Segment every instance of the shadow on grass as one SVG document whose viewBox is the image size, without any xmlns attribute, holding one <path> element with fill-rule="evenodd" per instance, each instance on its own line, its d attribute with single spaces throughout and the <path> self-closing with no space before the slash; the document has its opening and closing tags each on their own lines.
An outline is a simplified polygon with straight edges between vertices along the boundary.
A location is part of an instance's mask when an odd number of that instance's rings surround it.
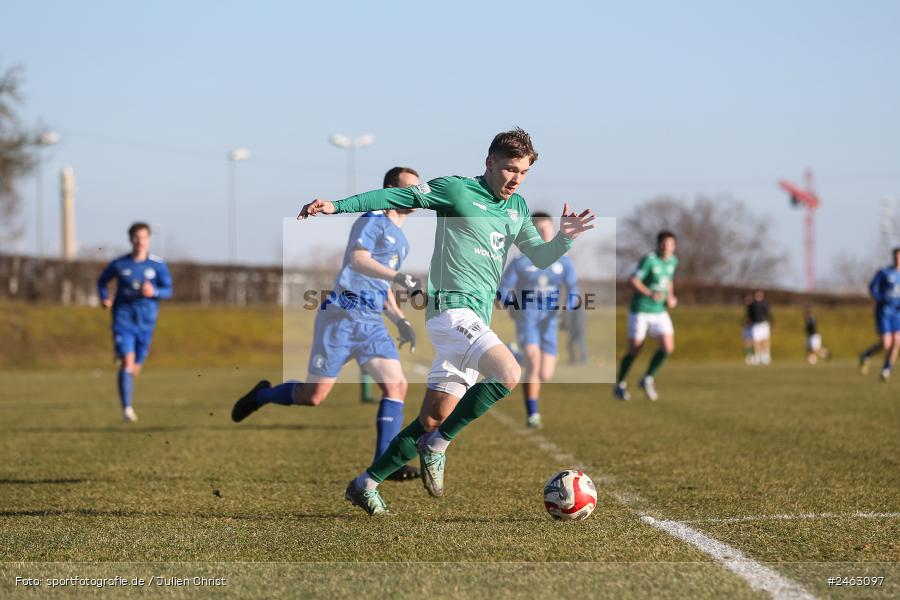
<svg viewBox="0 0 900 600">
<path fill-rule="evenodd" d="M 108 510 L 86 508 L 82 509 L 41 509 L 0 511 L 0 518 L 25 517 L 95 517 L 144 518 L 213 519 L 244 521 L 306 520 L 352 520 L 353 516 L 343 513 L 324 513 L 320 514 L 302 513 L 288 513 L 273 515 L 232 514 L 204 514 L 152 511 Z"/>
<path fill-rule="evenodd" d="M 230 432 L 249 431 L 334 431 L 369 430 L 369 425 L 299 424 L 272 424 L 250 425 L 226 424 L 228 425 L 202 425 L 154 426 L 136 427 L 124 425 L 120 426 L 94 427 L 29 427 L 5 429 L 0 430 L 3 433 L 105 433 L 130 434 L 171 433 L 189 431 L 226 431 Z"/>
<path fill-rule="evenodd" d="M 45 479 L 0 479 L 0 485 L 8 484 L 11 485 L 27 485 L 50 484 L 66 484 L 83 483 L 89 480 L 80 478 L 79 478 L 49 478 Z"/>
</svg>

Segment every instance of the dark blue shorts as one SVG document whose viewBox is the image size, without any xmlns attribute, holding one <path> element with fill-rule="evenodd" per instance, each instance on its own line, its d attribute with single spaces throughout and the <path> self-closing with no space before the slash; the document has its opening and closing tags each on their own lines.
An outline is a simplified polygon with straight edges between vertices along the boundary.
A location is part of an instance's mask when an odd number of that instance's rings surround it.
<svg viewBox="0 0 900 600">
<path fill-rule="evenodd" d="M 900 311 L 878 307 L 876 310 L 875 316 L 877 332 L 881 335 L 900 332 Z"/>
<path fill-rule="evenodd" d="M 380 316 L 377 321 L 369 319 L 357 319 L 341 311 L 326 310 L 318 312 L 315 322 L 313 342 L 308 365 L 308 373 L 322 377 L 337 377 L 343 365 L 352 358 L 361 366 L 373 358 L 385 358 L 399 360 L 399 355 L 393 340 Z"/>
<path fill-rule="evenodd" d="M 118 358 L 123 359 L 127 353 L 135 353 L 135 363 L 139 365 L 144 363 L 149 353 L 151 343 L 153 335 L 153 330 L 140 330 L 131 328 L 119 327 L 113 327 L 113 338 L 115 351 Z"/>
</svg>

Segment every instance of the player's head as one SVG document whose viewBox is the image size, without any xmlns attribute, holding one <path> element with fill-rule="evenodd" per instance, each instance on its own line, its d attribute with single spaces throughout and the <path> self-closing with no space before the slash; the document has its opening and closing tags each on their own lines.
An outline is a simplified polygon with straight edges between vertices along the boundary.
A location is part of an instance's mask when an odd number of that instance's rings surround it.
<svg viewBox="0 0 900 600">
<path fill-rule="evenodd" d="M 554 232 L 553 219 L 548 213 L 539 211 L 532 214 L 532 222 L 543 240 L 547 243 L 554 238 Z"/>
<path fill-rule="evenodd" d="M 893 257 L 895 268 L 900 269 L 900 246 L 893 248 Z"/>
<path fill-rule="evenodd" d="M 383 181 L 383 188 L 398 188 L 414 186 L 419 184 L 419 175 L 413 168 L 396 166 L 386 172 Z M 410 214 L 415 209 L 395 209 L 398 214 Z"/>
<path fill-rule="evenodd" d="M 486 167 L 484 178 L 496 197 L 504 200 L 509 198 L 517 189 L 524 179 L 531 166 L 537 160 L 538 155 L 534 148 L 529 134 L 517 126 L 515 129 L 497 134 L 490 145 L 485 163 Z"/>
<path fill-rule="evenodd" d="M 657 254 L 662 258 L 669 258 L 675 253 L 676 247 L 676 237 L 674 233 L 668 230 L 663 230 L 658 233 L 656 243 L 657 241 Z"/>
<path fill-rule="evenodd" d="M 407 187 L 419 184 L 419 174 L 413 168 L 396 166 L 386 172 L 383 181 L 383 188 Z"/>
<path fill-rule="evenodd" d="M 754 300 L 758 302 L 764 301 L 765 297 L 765 293 L 764 291 L 760 289 L 761 290 L 756 290 L 754 293 Z"/>
<path fill-rule="evenodd" d="M 132 245 L 133 253 L 140 254 L 148 251 L 151 233 L 150 225 L 144 222 L 135 222 L 128 228 L 129 239 Z"/>
</svg>

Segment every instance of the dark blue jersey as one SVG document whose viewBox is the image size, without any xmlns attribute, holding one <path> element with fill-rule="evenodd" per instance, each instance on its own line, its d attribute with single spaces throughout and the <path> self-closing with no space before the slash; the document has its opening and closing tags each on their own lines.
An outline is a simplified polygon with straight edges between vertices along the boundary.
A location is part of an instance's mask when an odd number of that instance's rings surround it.
<svg viewBox="0 0 900 600">
<path fill-rule="evenodd" d="M 538 269 L 524 253 L 510 261 L 500 281 L 499 298 L 504 305 L 513 309 L 513 316 L 522 311 L 547 310 L 557 310 L 564 305 L 572 309 L 574 300 L 579 294 L 576 275 L 571 259 L 564 255 L 546 269 Z M 566 288 L 567 296 L 560 295 L 562 286 Z"/>
<path fill-rule="evenodd" d="M 350 263 L 353 251 L 360 249 L 367 250 L 375 261 L 393 270 L 399 270 L 408 255 L 409 243 L 403 231 L 385 214 L 378 212 L 369 212 L 364 214 L 354 222 L 345 251 L 341 270 L 336 278 L 334 287 L 337 298 L 324 308 L 331 310 L 334 303 L 347 310 L 356 310 L 355 317 L 368 317 L 380 320 L 391 282 L 387 280 L 363 274 L 353 269 Z"/>
<path fill-rule="evenodd" d="M 112 309 L 114 327 L 121 327 L 138 330 L 152 330 L 157 320 L 159 299 L 171 299 L 173 291 L 171 275 L 165 261 L 156 255 L 150 254 L 145 261 L 136 261 L 131 254 L 126 254 L 110 262 L 100 276 L 97 282 L 98 293 L 101 300 L 105 300 L 109 297 L 108 284 L 112 279 L 116 278 L 116 291 Z M 141 290 L 144 282 L 150 282 L 156 291 L 153 298 L 144 297 Z"/>
<path fill-rule="evenodd" d="M 892 265 L 879 271 L 872 280 L 869 287 L 870 294 L 875 300 L 880 310 L 900 311 L 900 270 L 895 269 Z"/>
</svg>

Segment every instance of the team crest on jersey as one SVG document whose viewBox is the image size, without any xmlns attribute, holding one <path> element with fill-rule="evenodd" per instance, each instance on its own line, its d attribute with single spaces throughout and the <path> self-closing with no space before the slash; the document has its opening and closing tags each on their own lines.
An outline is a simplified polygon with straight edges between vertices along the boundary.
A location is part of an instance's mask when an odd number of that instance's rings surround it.
<svg viewBox="0 0 900 600">
<path fill-rule="evenodd" d="M 509 208 L 510 209 L 507 209 L 509 217 L 513 222 L 518 222 L 519 216 L 518 210 Z"/>
<path fill-rule="evenodd" d="M 144 277 L 147 281 L 156 277 L 156 271 L 153 267 L 148 267 L 144 272 Z"/>
<path fill-rule="evenodd" d="M 491 232 L 490 237 L 490 243 L 492 248 L 496 251 L 500 250 L 504 247 L 505 241 L 505 235 L 498 232 Z"/>
<path fill-rule="evenodd" d="M 423 183 L 416 186 L 416 187 L 421 193 L 426 194 L 430 193 L 431 191 L 430 187 L 427 183 Z"/>
<path fill-rule="evenodd" d="M 558 262 L 556 262 L 551 266 L 551 270 L 553 273 L 558 275 L 562 273 L 564 269 L 562 265 Z"/>
</svg>

